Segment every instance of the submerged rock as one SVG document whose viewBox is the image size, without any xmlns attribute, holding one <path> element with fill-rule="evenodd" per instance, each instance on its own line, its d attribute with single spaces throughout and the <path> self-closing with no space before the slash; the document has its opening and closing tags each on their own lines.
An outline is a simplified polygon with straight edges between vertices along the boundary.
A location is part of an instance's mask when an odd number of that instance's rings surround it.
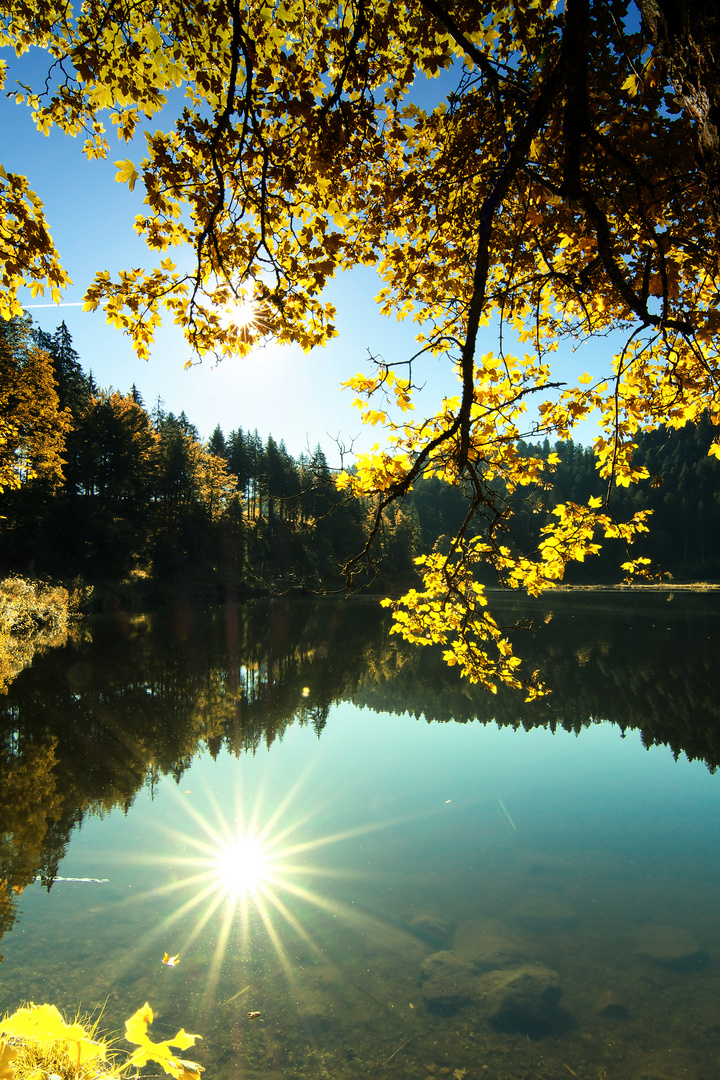
<svg viewBox="0 0 720 1080">
<path fill-rule="evenodd" d="M 699 970 L 706 966 L 709 961 L 708 955 L 691 935 L 677 926 L 661 924 L 651 924 L 642 928 L 637 935 L 637 945 L 639 954 L 656 966 L 678 972 L 691 972 Z"/>
<path fill-rule="evenodd" d="M 599 998 L 595 1006 L 595 1012 L 600 1016 L 610 1019 L 621 1020 L 625 1020 L 629 1018 L 629 1011 L 627 1007 L 621 999 L 621 997 L 611 990 L 608 990 Z"/>
<path fill-rule="evenodd" d="M 533 965 L 483 972 L 477 963 L 469 962 L 450 950 L 443 950 L 426 958 L 421 967 L 423 998 L 428 1009 L 437 1015 L 452 1016 L 462 1007 L 470 1006 L 478 1009 L 494 1029 L 518 1032 L 534 1037 L 565 1029 L 572 1024 L 571 1017 L 557 1006 L 562 993 L 557 973 L 541 965 Z"/>
<path fill-rule="evenodd" d="M 446 949 L 451 945 L 455 929 L 455 922 L 450 918 L 439 913 L 421 912 L 412 916 L 408 925 L 414 936 L 436 948 Z"/>
<path fill-rule="evenodd" d="M 500 922 L 482 919 L 461 923 L 455 937 L 455 951 L 465 960 L 472 963 L 479 973 L 511 967 L 519 967 L 527 962 L 527 948 L 519 938 Z"/>
<path fill-rule="evenodd" d="M 440 1015 L 451 1016 L 463 1006 L 477 1002 L 479 996 L 478 989 L 478 977 L 475 967 L 449 950 L 444 950 L 427 957 L 421 966 L 422 988 L 423 997 L 429 1010 Z"/>
<path fill-rule="evenodd" d="M 532 1036 L 539 1036 L 568 1026 L 569 1017 L 557 1007 L 562 993 L 557 973 L 541 965 L 534 965 L 509 970 L 490 972 L 478 978 L 481 1007 L 486 1011 L 490 1023 L 496 1029 L 518 1032 Z"/>
</svg>

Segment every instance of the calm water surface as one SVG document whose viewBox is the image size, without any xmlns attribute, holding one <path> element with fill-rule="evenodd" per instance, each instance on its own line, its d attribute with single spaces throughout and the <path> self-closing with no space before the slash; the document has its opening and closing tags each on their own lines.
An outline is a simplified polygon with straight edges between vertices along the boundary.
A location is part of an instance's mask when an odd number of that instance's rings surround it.
<svg viewBox="0 0 720 1080">
<path fill-rule="evenodd" d="M 620 596 L 553 599 L 551 628 L 520 638 L 526 654 L 557 682 L 551 698 L 531 708 L 514 695 L 474 694 L 431 656 L 405 652 L 388 638 L 370 606 L 301 605 L 216 613 L 204 622 L 184 611 L 167 620 L 99 620 L 72 646 L 47 654 L 18 678 L 3 706 L 5 771 L 0 877 L 26 888 L 4 910 L 0 1008 L 50 1000 L 72 1013 L 105 1004 L 103 1024 L 114 1029 L 147 1000 L 155 1012 L 153 1036 L 165 1039 L 183 1026 L 204 1036 L 193 1055 L 212 1077 L 438 1077 L 528 1080 L 572 1076 L 602 1080 L 716 1080 L 720 1068 L 720 777 L 712 773 L 720 747 L 717 709 L 718 599 L 660 596 L 640 599 Z M 26 801 L 22 820 L 9 808 L 14 793 Z M 507 606 L 508 620 L 529 611 Z"/>
</svg>

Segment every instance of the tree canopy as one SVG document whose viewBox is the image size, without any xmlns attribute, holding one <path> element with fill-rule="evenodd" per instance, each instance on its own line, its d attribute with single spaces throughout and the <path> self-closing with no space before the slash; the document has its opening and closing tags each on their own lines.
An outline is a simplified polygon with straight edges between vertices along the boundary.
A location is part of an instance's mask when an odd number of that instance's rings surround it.
<svg viewBox="0 0 720 1080">
<path fill-rule="evenodd" d="M 59 484 L 62 479 L 64 436 L 70 426 L 70 412 L 60 409 L 51 356 L 33 341 L 29 319 L 8 321 L 0 320 L 0 490 L 17 488 L 29 480 L 38 479 L 51 487 Z"/>
<path fill-rule="evenodd" d="M 107 156 L 106 121 L 129 143 L 144 129 L 146 148 L 118 162 L 117 180 L 144 189 L 143 210 L 134 223 L 156 261 L 113 278 L 101 270 L 87 291 L 85 303 L 131 335 L 138 353 L 145 356 L 163 311 L 178 323 L 197 352 L 246 354 L 261 335 L 311 348 L 334 336 L 333 311 L 321 292 L 333 274 L 359 264 L 374 266 L 382 280 L 380 309 L 419 323 L 417 356 L 385 358 L 374 372 L 350 379 L 367 422 L 390 427 L 387 446 L 363 457 L 341 484 L 378 497 L 377 530 L 389 505 L 409 492 L 420 476 L 438 476 L 464 487 L 469 513 L 449 547 L 428 554 L 421 565 L 425 584 L 396 605 L 397 628 L 412 641 L 445 641 L 447 659 L 487 685 L 518 682 L 516 656 L 489 612 L 475 567 L 489 561 L 502 583 L 536 593 L 559 582 L 568 562 L 594 554 L 605 536 L 629 541 L 647 525 L 642 510 L 625 522 L 614 514 L 612 492 L 648 475 L 632 457 L 638 431 L 718 418 L 718 130 L 717 15 L 708 0 L 686 7 L 672 0 L 459 0 L 352 1 L 311 0 L 88 0 L 76 11 L 53 0 L 5 4 L 0 42 L 20 54 L 37 45 L 48 52 L 48 74 L 35 86 L 10 87 L 19 102 L 31 105 L 39 130 L 83 134 L 88 158 Z M 535 550 L 518 553 L 506 542 L 514 505 L 534 487 L 550 484 L 556 459 L 518 451 L 519 438 L 568 439 L 578 421 L 598 414 L 602 427 L 594 448 L 605 492 L 583 503 L 561 502 Z M 19 314 L 19 287 L 57 294 L 67 280 L 48 233 L 41 206 L 25 178 L 0 172 L 1 312 Z M 424 352 L 443 355 L 458 377 L 458 391 L 432 416 L 413 420 L 413 392 Z M 598 380 L 581 371 L 572 383 L 561 382 L 551 361 L 558 350 L 614 330 L 623 336 Z M 480 355 L 479 334 L 488 325 L 498 330 L 498 349 Z M 505 346 L 510 329 L 527 352 L 513 356 Z M 408 418 L 393 422 L 385 397 Z M 643 563 L 628 557 L 625 568 L 636 573 Z M 360 562 L 346 568 L 351 585 Z"/>
</svg>

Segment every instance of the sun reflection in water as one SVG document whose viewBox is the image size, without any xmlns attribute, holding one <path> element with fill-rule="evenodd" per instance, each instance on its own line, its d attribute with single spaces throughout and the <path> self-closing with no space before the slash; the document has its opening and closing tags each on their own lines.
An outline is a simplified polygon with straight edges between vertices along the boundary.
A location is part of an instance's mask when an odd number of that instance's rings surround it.
<svg viewBox="0 0 720 1080">
<path fill-rule="evenodd" d="M 350 842 L 411 819 L 404 817 L 319 832 L 320 821 L 332 820 L 332 808 L 316 803 L 303 812 L 299 807 L 308 805 L 306 791 L 299 798 L 300 780 L 265 817 L 262 797 L 237 794 L 234 807 L 209 795 L 194 800 L 177 795 L 188 821 L 183 828 L 174 827 L 164 833 L 163 881 L 144 896 L 161 902 L 161 923 L 147 932 L 144 947 L 164 948 L 178 954 L 180 967 L 189 956 L 203 957 L 204 980 L 201 994 L 204 1006 L 210 1007 L 217 998 L 218 982 L 227 978 L 227 963 L 261 959 L 271 947 L 291 985 L 294 979 L 291 941 L 304 943 L 303 953 L 322 957 L 329 925 L 318 920 L 321 913 L 329 916 L 334 933 L 352 929 L 358 932 L 388 933 L 388 923 L 348 896 L 353 880 L 367 882 L 368 870 L 359 870 L 350 849 L 340 867 L 328 866 L 321 849 Z M 316 940 L 319 932 L 323 939 L 322 948 Z"/>
<path fill-rule="evenodd" d="M 229 897 L 237 897 L 242 894 L 253 893 L 264 884 L 271 872 L 272 864 L 270 857 L 257 837 L 251 834 L 238 836 L 232 843 L 224 845 L 219 852 L 216 863 L 219 879 L 227 890 Z"/>
</svg>

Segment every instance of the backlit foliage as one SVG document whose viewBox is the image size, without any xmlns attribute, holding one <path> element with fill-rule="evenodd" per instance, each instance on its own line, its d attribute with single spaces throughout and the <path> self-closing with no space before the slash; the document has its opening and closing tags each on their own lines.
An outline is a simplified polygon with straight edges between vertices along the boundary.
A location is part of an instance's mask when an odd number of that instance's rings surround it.
<svg viewBox="0 0 720 1080">
<path fill-rule="evenodd" d="M 5 1080 L 39 1080 L 48 1074 L 67 1080 L 91 1080 L 116 1080 L 132 1070 L 137 1077 L 138 1071 L 150 1061 L 160 1064 L 164 1071 L 178 1080 L 188 1080 L 204 1071 L 199 1065 L 179 1058 L 172 1047 L 184 1050 L 194 1045 L 197 1035 L 191 1035 L 181 1029 L 173 1039 L 154 1044 L 146 1032 L 153 1019 L 152 1009 L 147 1003 L 125 1023 L 125 1038 L 138 1048 L 122 1059 L 117 1054 L 111 1055 L 106 1041 L 97 1037 L 97 1023 L 81 1022 L 67 1023 L 55 1006 L 46 1004 L 38 1006 L 31 1003 L 0 1020 L 0 1032 L 8 1041 L 0 1040 L 0 1079 Z"/>
<path fill-rule="evenodd" d="M 647 526 L 642 512 L 626 524 L 613 516 L 611 492 L 645 476 L 632 460 L 637 431 L 718 416 L 716 183 L 711 104 L 718 94 L 712 79 L 713 30 L 702 2 L 683 18 L 682 32 L 695 47 L 683 82 L 682 56 L 652 2 L 488 0 L 335 3 L 331 0 L 199 0 L 187 4 L 89 0 L 78 10 L 46 0 L 39 7 L 19 0 L 8 6 L 0 41 L 20 54 L 39 44 L 54 63 L 47 85 L 12 88 L 31 107 L 39 130 L 83 135 L 88 158 L 107 156 L 106 122 L 127 142 L 147 123 L 145 155 L 119 159 L 116 179 L 145 193 L 135 227 L 157 258 L 148 268 L 96 275 L 85 301 L 130 335 L 145 357 L 164 308 L 199 352 L 247 354 L 256 334 L 223 318 L 234 299 L 256 304 L 264 332 L 310 349 L 334 336 L 333 309 L 321 299 L 324 284 L 337 271 L 364 263 L 378 269 L 381 310 L 419 323 L 420 351 L 443 355 L 457 375 L 458 389 L 433 416 L 413 420 L 414 369 L 403 356 L 381 362 L 376 375 L 350 379 L 368 424 L 390 426 L 388 444 L 360 460 L 357 474 L 341 483 L 378 499 L 375 537 L 386 510 L 423 474 L 462 485 L 469 499 L 468 520 L 443 554 L 431 553 L 420 563 L 425 585 L 396 604 L 397 629 L 413 641 L 440 640 L 468 677 L 490 684 L 520 682 L 507 640 L 488 615 L 475 568 L 488 562 L 504 584 L 536 593 L 561 581 L 566 563 L 591 557 L 605 536 L 633 537 Z M 519 552 L 511 544 L 514 503 L 552 480 L 552 462 L 517 453 L 521 435 L 567 439 L 578 422 L 595 414 L 602 420 L 594 451 L 607 495 L 585 505 L 561 504 L 536 551 Z M 20 244 L 6 254 L 3 311 L 16 311 L 18 286 L 57 288 L 63 278 L 37 202 L 20 178 L 5 177 L 0 210 L 7 222 L 27 221 Z M 569 341 L 621 331 L 597 380 L 581 369 L 561 382 L 550 360 Z M 479 355 L 479 336 L 490 325 L 514 332 L 521 356 L 500 348 Z M 644 568 L 629 556 L 625 568 L 632 574 Z M 351 585 L 361 562 L 346 568 Z M 468 532 L 482 518 L 483 535 Z"/>
<path fill-rule="evenodd" d="M 38 479 L 53 487 L 62 479 L 64 437 L 70 426 L 70 416 L 66 410 L 60 410 L 51 360 L 48 354 L 34 343 L 29 318 L 7 320 L 0 319 L 0 490 L 17 488 L 31 480 Z"/>
<path fill-rule="evenodd" d="M 47 586 L 40 582 L 29 581 L 17 575 L 0 581 L 0 695 L 6 693 L 9 684 L 23 668 L 29 665 L 36 651 L 65 643 L 75 604 L 67 590 L 60 586 Z"/>
</svg>

